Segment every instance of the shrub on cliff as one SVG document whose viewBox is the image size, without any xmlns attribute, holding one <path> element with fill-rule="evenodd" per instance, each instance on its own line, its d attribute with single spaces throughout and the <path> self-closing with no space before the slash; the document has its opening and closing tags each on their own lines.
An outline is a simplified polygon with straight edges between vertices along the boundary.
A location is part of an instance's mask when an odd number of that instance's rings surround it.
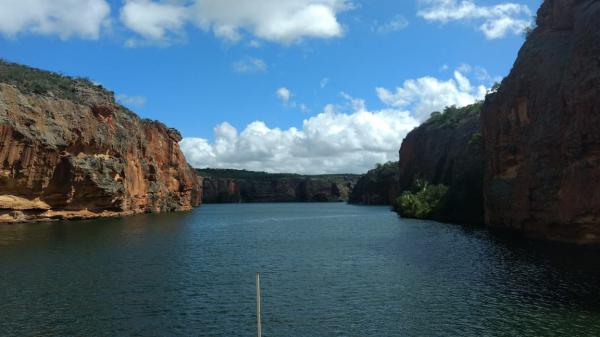
<svg viewBox="0 0 600 337">
<path fill-rule="evenodd" d="M 436 128 L 441 127 L 452 127 L 456 125 L 462 121 L 470 117 L 480 114 L 483 103 L 482 101 L 463 107 L 459 108 L 455 106 L 446 107 L 443 112 L 433 112 L 428 120 L 423 124 L 427 127 L 432 127 Z"/>
<path fill-rule="evenodd" d="M 433 213 L 440 207 L 446 194 L 448 191 L 448 187 L 444 185 L 432 185 L 425 181 L 418 179 L 411 190 L 403 192 L 397 199 L 394 206 L 395 210 L 402 216 L 405 217 L 423 219 L 430 218 Z"/>
<path fill-rule="evenodd" d="M 481 132 L 477 132 L 473 134 L 472 134 L 469 140 L 468 144 L 469 148 L 474 149 L 472 148 L 479 149 L 483 146 L 483 138 Z"/>
</svg>

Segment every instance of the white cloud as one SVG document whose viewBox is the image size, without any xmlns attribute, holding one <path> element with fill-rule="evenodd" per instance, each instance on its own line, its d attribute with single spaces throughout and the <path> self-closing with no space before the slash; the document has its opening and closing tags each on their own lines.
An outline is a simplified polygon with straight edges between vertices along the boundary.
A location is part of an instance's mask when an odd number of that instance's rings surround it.
<svg viewBox="0 0 600 337">
<path fill-rule="evenodd" d="M 343 30 L 337 19 L 337 14 L 347 9 L 351 6 L 346 0 L 259 0 L 249 1 L 227 0 L 196 0 L 195 6 L 197 23 L 206 29 L 211 29 L 216 35 L 232 41 L 239 39 L 243 31 L 248 32 L 258 38 L 279 43 L 289 44 L 306 37 L 317 38 L 329 38 L 338 37 L 343 34 Z"/>
<path fill-rule="evenodd" d="M 149 0 L 128 0 L 122 11 L 121 19 L 126 26 L 147 39 L 162 40 L 170 33 L 176 33 L 188 22 L 194 23 L 203 30 L 211 31 L 217 36 L 231 42 L 237 42 L 247 33 L 255 38 L 284 44 L 290 44 L 306 38 L 335 38 L 343 35 L 343 29 L 337 18 L 338 13 L 352 8 L 352 4 L 347 0 L 256 0 L 250 1 L 228 0 L 194 0 L 186 3 L 180 2 L 160 2 Z M 259 45 L 257 40 L 251 45 Z"/>
<path fill-rule="evenodd" d="M 285 129 L 273 128 L 260 121 L 253 122 L 240 131 L 226 122 L 216 126 L 214 130 L 214 142 L 201 138 L 186 138 L 182 140 L 181 147 L 189 162 L 196 167 L 234 168 L 276 172 L 291 172 L 311 174 L 326 173 L 363 173 L 372 168 L 375 164 L 398 159 L 398 150 L 404 137 L 423 119 L 435 110 L 439 110 L 448 105 L 467 105 L 482 97 L 481 89 L 485 94 L 485 88 L 471 83 L 467 76 L 456 71 L 452 79 L 444 80 L 428 77 L 407 81 L 393 93 L 381 88 L 377 89 L 382 102 L 387 106 L 378 110 L 370 110 L 363 99 L 354 98 L 345 93 L 341 94 L 345 101 L 342 105 L 327 105 L 321 113 L 304 120 L 301 129 L 293 128 Z M 292 95 L 288 90 L 282 90 L 280 97 L 289 101 Z"/>
<path fill-rule="evenodd" d="M 453 78 L 444 81 L 433 77 L 424 77 L 414 80 L 408 80 L 404 82 L 402 86 L 393 91 L 381 87 L 376 89 L 379 98 L 383 102 L 393 107 L 412 111 L 413 116 L 420 121 L 426 120 L 432 111 L 441 111 L 444 107 L 453 105 L 460 106 L 464 106 L 475 102 L 484 98 L 487 90 L 485 85 L 473 86 L 468 78 L 459 71 L 455 70 Z"/>
<path fill-rule="evenodd" d="M 196 167 L 209 167 L 234 168 L 276 172 L 293 172 L 310 174 L 347 172 L 352 173 L 362 173 L 372 168 L 375 163 L 396 160 L 398 147 L 403 137 L 416 125 L 416 121 L 405 112 L 388 109 L 379 111 L 356 110 L 351 113 L 338 112 L 334 106 L 327 106 L 323 112 L 304 121 L 302 130 L 292 128 L 285 130 L 270 128 L 262 122 L 258 121 L 250 124 L 238 134 L 237 130 L 227 123 L 220 124 L 214 130 L 215 141 L 211 144 L 207 140 L 198 138 L 187 138 L 181 141 L 181 147 L 190 163 Z"/>
<path fill-rule="evenodd" d="M 501 76 L 492 77 L 486 69 L 480 66 L 472 66 L 468 64 L 462 64 L 456 69 L 464 74 L 472 74 L 476 80 L 488 86 L 492 86 L 495 82 L 501 82 L 502 78 Z"/>
<path fill-rule="evenodd" d="M 101 33 L 102 27 L 109 25 L 110 5 L 104 0 L 0 0 L 0 33 L 11 38 L 21 33 L 29 33 L 45 35 L 56 35 L 64 40 L 75 36 L 86 39 L 97 39 Z"/>
<path fill-rule="evenodd" d="M 328 84 L 330 80 L 329 78 L 322 78 L 320 82 L 320 86 L 321 88 L 325 88 Z"/>
<path fill-rule="evenodd" d="M 372 28 L 373 31 L 382 34 L 394 32 L 399 31 L 407 27 L 409 23 L 407 19 L 400 15 L 398 15 L 388 22 L 384 23 L 375 22 Z"/>
<path fill-rule="evenodd" d="M 268 67 L 265 61 L 261 59 L 255 58 L 245 58 L 247 59 L 240 60 L 233 63 L 233 68 L 236 72 L 240 73 L 244 73 L 265 72 Z"/>
<path fill-rule="evenodd" d="M 147 100 L 146 97 L 142 96 L 130 96 L 126 94 L 120 94 L 116 97 L 118 102 L 124 105 L 128 106 L 132 106 L 140 108 L 143 108 L 145 105 Z"/>
<path fill-rule="evenodd" d="M 452 21 L 461 21 L 466 20 L 482 22 L 479 28 L 488 39 L 496 39 L 504 37 L 509 33 L 516 34 L 522 33 L 525 29 L 531 25 L 532 19 L 532 12 L 526 5 L 513 3 L 503 3 L 491 6 L 477 6 L 473 0 L 463 0 L 459 2 L 458 0 L 420 0 L 426 7 L 418 11 L 418 15 L 427 20 L 445 23 Z"/>
<path fill-rule="evenodd" d="M 287 88 L 285 87 L 281 87 L 277 89 L 276 92 L 277 97 L 281 100 L 284 105 L 288 105 L 290 101 L 290 99 L 292 95 L 291 91 Z"/>
<path fill-rule="evenodd" d="M 187 17 L 186 11 L 185 7 L 166 3 L 158 3 L 147 0 L 127 0 L 124 6 L 121 8 L 120 15 L 121 20 L 125 26 L 138 34 L 148 41 L 162 42 L 166 42 L 174 36 L 180 36 Z M 128 46 L 135 46 L 137 40 L 133 39 L 128 41 Z"/>
<path fill-rule="evenodd" d="M 293 94 L 287 87 L 281 87 L 276 90 L 276 95 L 281 101 L 283 105 L 287 108 L 297 109 L 304 113 L 309 112 L 310 108 L 306 105 L 302 103 L 292 100 Z"/>
</svg>

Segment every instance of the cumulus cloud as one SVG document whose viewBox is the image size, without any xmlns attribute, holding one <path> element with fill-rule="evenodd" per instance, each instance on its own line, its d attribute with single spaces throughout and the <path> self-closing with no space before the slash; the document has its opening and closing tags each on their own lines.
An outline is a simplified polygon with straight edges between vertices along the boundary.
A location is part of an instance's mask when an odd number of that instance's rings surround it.
<svg viewBox="0 0 600 337">
<path fill-rule="evenodd" d="M 379 99 L 390 106 L 400 109 L 407 109 L 412 111 L 412 115 L 420 121 L 426 120 L 432 111 L 441 111 L 444 107 L 453 105 L 460 106 L 464 106 L 475 102 L 484 98 L 487 90 L 484 85 L 473 86 L 468 78 L 459 71 L 455 70 L 453 78 L 446 80 L 442 80 L 432 77 L 425 77 L 405 81 L 402 86 L 397 88 L 393 91 L 380 87 L 376 89 Z"/>
<path fill-rule="evenodd" d="M 240 131 L 228 123 L 219 124 L 214 129 L 214 142 L 201 138 L 186 138 L 182 140 L 181 147 L 189 162 L 196 167 L 234 168 L 278 172 L 293 172 L 310 174 L 329 173 L 363 173 L 376 164 L 398 159 L 398 150 L 404 137 L 432 112 L 448 105 L 464 106 L 484 96 L 485 88 L 471 83 L 467 76 L 456 70 L 453 78 L 446 80 L 427 77 L 407 81 L 394 92 L 381 88 L 376 89 L 385 108 L 373 110 L 368 108 L 365 101 L 343 93 L 344 104 L 325 106 L 322 112 L 304 120 L 301 128 L 280 129 L 271 127 L 260 121 L 253 122 Z M 292 93 L 282 89 L 280 97 L 289 101 Z"/>
<path fill-rule="evenodd" d="M 347 0 L 259 0 L 249 1 L 227 0 L 194 0 L 186 3 L 180 2 L 173 2 L 169 3 L 150 0 L 127 0 L 122 12 L 121 18 L 125 26 L 149 40 L 163 39 L 169 33 L 177 32 L 187 23 L 192 23 L 204 30 L 211 31 L 217 36 L 231 42 L 237 42 L 246 34 L 250 34 L 255 38 L 285 44 L 290 44 L 305 38 L 331 38 L 343 36 L 343 29 L 337 18 L 338 13 L 352 8 L 352 4 Z"/>
<path fill-rule="evenodd" d="M 255 58 L 246 58 L 233 63 L 233 68 L 236 72 L 241 73 L 246 73 L 265 72 L 268 67 L 265 61 L 261 59 Z"/>
<path fill-rule="evenodd" d="M 522 33 L 525 29 L 531 25 L 532 19 L 532 12 L 526 5 L 513 3 L 503 3 L 491 6 L 477 6 L 473 0 L 463 0 L 459 2 L 458 0 L 421 0 L 425 7 L 417 12 L 419 16 L 429 21 L 445 23 L 453 21 L 463 21 L 468 20 L 482 22 L 479 28 L 488 39 L 496 39 L 504 37 L 509 33 L 516 34 Z"/>
<path fill-rule="evenodd" d="M 372 28 L 373 31 L 382 34 L 394 32 L 402 30 L 407 27 L 409 23 L 407 19 L 400 15 L 398 15 L 388 22 L 383 23 L 375 22 Z"/>
<path fill-rule="evenodd" d="M 288 1 L 272 0 L 241 1 L 235 0 L 196 0 L 195 8 L 196 16 L 196 21 L 201 27 L 212 30 L 216 35 L 232 41 L 238 40 L 241 35 L 241 31 L 245 31 L 261 39 L 287 44 L 295 42 L 305 37 L 322 38 L 340 37 L 343 33 L 343 29 L 337 19 L 337 14 L 351 6 L 346 0 L 292 0 Z"/>
<path fill-rule="evenodd" d="M 291 128 L 286 130 L 268 127 L 265 123 L 257 121 L 250 124 L 240 132 L 226 122 L 214 128 L 215 141 L 211 144 L 207 140 L 199 138 L 187 138 L 181 141 L 181 147 L 192 166 L 201 167 L 238 168 L 275 172 L 294 172 L 311 174 L 343 172 L 360 173 L 372 168 L 375 163 L 396 160 L 398 147 L 403 137 L 416 125 L 416 121 L 405 112 L 389 109 L 377 111 L 358 110 L 348 113 L 337 111 L 335 106 L 328 105 L 323 112 L 304 121 L 302 130 Z"/>
<path fill-rule="evenodd" d="M 64 40 L 74 36 L 86 39 L 97 39 L 101 32 L 102 27 L 109 24 L 110 5 L 104 0 L 0 0 L 0 33 L 11 38 L 21 33 L 29 33 L 45 35 L 56 35 Z"/>
<path fill-rule="evenodd" d="M 147 40 L 159 42 L 166 42 L 174 36 L 180 36 L 182 33 L 182 29 L 188 16 L 185 7 L 166 3 L 158 3 L 147 0 L 127 0 L 124 6 L 121 8 L 120 15 L 121 20 L 125 26 L 138 34 Z M 136 44 L 138 40 L 133 39 L 128 41 L 128 45 L 132 46 Z"/>
<path fill-rule="evenodd" d="M 292 94 L 290 90 L 287 88 L 285 87 L 281 87 L 276 90 L 276 94 L 277 96 L 282 102 L 285 105 L 289 104 Z"/>
</svg>

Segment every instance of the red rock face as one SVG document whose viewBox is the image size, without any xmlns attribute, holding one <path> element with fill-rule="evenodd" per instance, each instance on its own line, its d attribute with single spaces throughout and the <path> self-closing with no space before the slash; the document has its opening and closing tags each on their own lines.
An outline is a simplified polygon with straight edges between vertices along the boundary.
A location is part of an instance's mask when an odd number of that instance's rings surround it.
<svg viewBox="0 0 600 337">
<path fill-rule="evenodd" d="M 201 180 L 189 166 L 178 146 L 181 137 L 176 130 L 170 129 L 158 122 L 144 120 L 115 103 L 113 95 L 95 86 L 77 86 L 73 99 L 58 98 L 50 93 L 36 94 L 22 91 L 14 85 L 0 83 L 0 221 L 6 222 L 40 220 L 55 218 L 84 218 L 132 214 L 136 213 L 190 210 L 201 203 Z"/>
<path fill-rule="evenodd" d="M 411 189 L 416 179 L 422 179 L 432 184 L 443 184 L 449 188 L 443 202 L 445 206 L 433 213 L 430 218 L 439 221 L 467 224 L 481 224 L 483 220 L 483 198 L 482 194 L 483 172 L 483 151 L 480 139 L 480 128 L 479 109 L 476 114 L 463 118 L 457 123 L 446 125 L 428 121 L 409 133 L 401 145 L 399 165 L 399 194 Z"/>
<path fill-rule="evenodd" d="M 485 178 L 484 189 L 486 222 L 489 226 L 516 229 L 530 236 L 552 240 L 582 243 L 600 243 L 600 166 L 600 2 L 589 0 L 546 0 L 538 12 L 538 26 L 526 41 L 510 74 L 504 81 L 496 94 L 488 96 L 482 114 L 482 125 L 485 144 Z"/>
</svg>

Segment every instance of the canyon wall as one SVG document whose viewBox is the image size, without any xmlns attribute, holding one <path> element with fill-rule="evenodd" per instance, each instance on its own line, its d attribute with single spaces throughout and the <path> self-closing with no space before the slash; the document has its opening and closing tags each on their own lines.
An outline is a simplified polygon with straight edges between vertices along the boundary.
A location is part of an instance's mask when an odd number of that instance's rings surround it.
<svg viewBox="0 0 600 337">
<path fill-rule="evenodd" d="M 399 185 L 398 187 L 399 173 L 398 162 L 390 162 L 379 165 L 374 169 L 370 170 L 357 181 L 352 190 L 349 197 L 349 202 L 354 204 L 373 205 L 392 205 L 399 194 Z"/>
<path fill-rule="evenodd" d="M 442 113 L 433 113 L 431 118 L 420 126 L 409 133 L 403 142 L 400 150 L 399 173 L 399 193 L 411 190 L 417 179 L 436 185 L 441 184 L 447 186 L 448 190 L 438 209 L 431 214 L 430 218 L 439 221 L 462 223 L 483 223 L 483 149 L 480 130 L 480 103 L 458 109 L 452 107 L 448 108 Z"/>
<path fill-rule="evenodd" d="M 15 222 L 54 219 L 77 219 L 140 213 L 188 210 L 200 204 L 202 195 L 200 179 L 188 164 L 179 148 L 180 134 L 159 122 L 140 119 L 133 113 L 116 103 L 113 94 L 87 80 L 75 79 L 14 64 L 0 62 L 0 222 Z"/>
<path fill-rule="evenodd" d="M 208 203 L 269 202 L 334 202 L 347 201 L 352 187 L 359 178 L 355 175 L 338 175 L 306 176 L 291 174 L 272 174 L 261 172 L 211 169 L 213 170 L 200 170 L 199 174 L 203 176 L 203 202 Z"/>
<path fill-rule="evenodd" d="M 485 222 L 491 227 L 515 229 L 529 236 L 557 241 L 584 243 L 600 243 L 600 185 L 595 183 L 600 180 L 600 2 L 589 0 L 546 0 L 538 12 L 537 27 L 529 35 L 509 75 L 495 94 L 488 96 L 482 114 L 482 124 L 486 150 L 485 159 Z"/>
</svg>

